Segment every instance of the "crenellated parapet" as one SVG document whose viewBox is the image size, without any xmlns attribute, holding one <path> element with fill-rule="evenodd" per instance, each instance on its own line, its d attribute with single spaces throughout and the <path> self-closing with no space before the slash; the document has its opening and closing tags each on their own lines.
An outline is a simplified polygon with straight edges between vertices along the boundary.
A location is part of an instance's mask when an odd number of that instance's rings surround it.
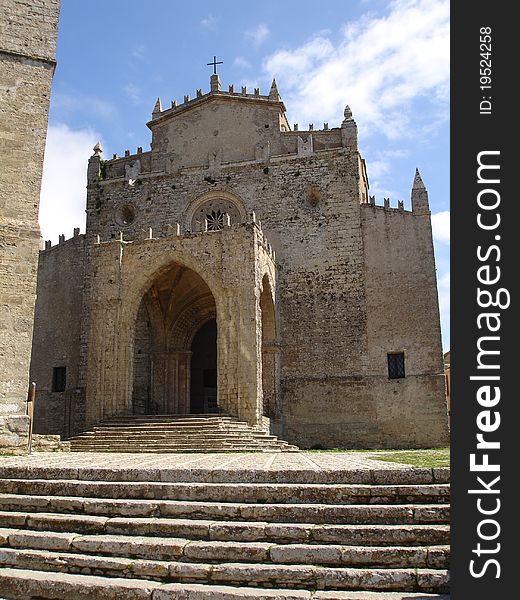
<svg viewBox="0 0 520 600">
<path fill-rule="evenodd" d="M 413 212 L 409 210 L 405 210 L 404 205 L 404 201 L 398 199 L 397 203 L 393 202 L 389 197 L 383 197 L 383 204 L 378 204 L 375 194 L 368 197 L 368 201 L 361 204 L 361 206 L 368 207 L 377 210 L 383 210 L 389 212 L 402 212 L 409 213 Z"/>
<path fill-rule="evenodd" d="M 184 95 L 183 101 L 179 103 L 176 99 L 171 101 L 171 105 L 167 108 L 163 109 L 161 98 L 158 98 L 152 112 L 152 120 L 146 124 L 150 127 L 157 121 L 179 114 L 194 107 L 204 103 L 212 97 L 218 96 L 222 98 L 226 98 L 252 101 L 257 102 L 266 102 L 280 104 L 285 113 L 285 107 L 279 94 L 276 82 L 274 78 L 268 94 L 261 94 L 260 88 L 254 88 L 252 93 L 245 85 L 235 89 L 235 84 L 230 84 L 227 91 L 223 89 L 218 75 L 212 75 L 210 79 L 210 90 L 205 94 L 202 88 L 197 89 L 194 98 L 188 94 Z"/>
<path fill-rule="evenodd" d="M 40 240 L 40 252 L 44 252 L 64 245 L 72 241 L 76 241 L 79 239 L 85 239 L 85 234 L 80 234 L 80 228 L 74 228 L 73 232 L 73 236 L 70 238 L 66 238 L 65 234 L 60 234 L 58 238 L 58 244 L 53 245 L 51 240 Z"/>
<path fill-rule="evenodd" d="M 411 192 L 411 210 L 405 210 L 403 200 L 398 200 L 396 205 L 392 206 L 391 198 L 385 196 L 382 204 L 377 204 L 375 195 L 368 196 L 368 200 L 360 205 L 374 209 L 390 212 L 400 212 L 417 215 L 430 215 L 429 203 L 428 198 L 428 193 L 417 168 L 416 170 Z"/>
<path fill-rule="evenodd" d="M 276 262 L 276 253 L 262 229 L 261 223 L 257 218 L 254 210 L 243 223 L 232 224 L 228 215 L 224 215 L 224 226 L 218 230 L 209 229 L 207 221 L 202 227 L 200 231 L 190 231 L 177 222 L 169 224 L 160 231 L 154 231 L 152 227 L 146 227 L 139 229 L 139 236 L 133 236 L 132 239 L 125 239 L 124 231 L 119 231 L 116 237 L 105 240 L 104 241 L 98 233 L 94 238 L 94 245 L 99 246 L 116 243 L 129 244 L 145 241 L 166 239 L 167 238 L 177 238 L 206 237 L 217 236 L 230 229 L 250 229 L 256 231 L 258 244 L 266 255 L 269 256 L 274 263 Z"/>
</svg>

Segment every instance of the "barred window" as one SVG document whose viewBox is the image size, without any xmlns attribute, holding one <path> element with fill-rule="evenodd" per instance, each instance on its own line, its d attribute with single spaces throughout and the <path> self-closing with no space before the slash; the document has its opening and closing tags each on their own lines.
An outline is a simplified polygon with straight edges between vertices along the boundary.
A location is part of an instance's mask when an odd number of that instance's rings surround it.
<svg viewBox="0 0 520 600">
<path fill-rule="evenodd" d="M 387 353 L 388 369 L 388 375 L 389 379 L 397 379 L 405 377 L 405 370 L 404 353 Z"/>
<path fill-rule="evenodd" d="M 66 387 L 66 367 L 54 367 L 53 371 L 52 392 L 61 392 L 65 391 Z"/>
</svg>

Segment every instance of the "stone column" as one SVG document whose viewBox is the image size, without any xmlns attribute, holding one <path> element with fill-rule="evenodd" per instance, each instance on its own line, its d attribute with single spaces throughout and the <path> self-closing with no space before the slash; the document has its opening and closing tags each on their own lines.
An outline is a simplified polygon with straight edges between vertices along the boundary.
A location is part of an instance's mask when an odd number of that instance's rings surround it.
<svg viewBox="0 0 520 600">
<path fill-rule="evenodd" d="M 168 414 L 168 400 L 167 389 L 169 365 L 169 353 L 165 351 L 154 351 L 151 356 L 151 402 L 153 411 L 158 414 Z"/>
<path fill-rule="evenodd" d="M 276 418 L 278 411 L 278 391 L 279 379 L 280 349 L 276 343 L 272 342 L 270 343 L 264 343 L 262 347 L 262 377 L 263 399 L 263 415 L 270 418 Z"/>
<path fill-rule="evenodd" d="M 167 397 L 167 412 L 170 414 L 186 414 L 190 412 L 190 394 L 191 372 L 191 361 L 192 351 L 173 351 L 169 353 L 169 369 Z"/>
</svg>

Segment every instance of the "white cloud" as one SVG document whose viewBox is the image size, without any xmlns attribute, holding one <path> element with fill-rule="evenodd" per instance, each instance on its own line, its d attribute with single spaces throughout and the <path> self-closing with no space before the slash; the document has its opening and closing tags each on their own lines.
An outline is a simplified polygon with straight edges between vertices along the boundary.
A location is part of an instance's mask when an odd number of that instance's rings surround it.
<svg viewBox="0 0 520 600">
<path fill-rule="evenodd" d="M 132 49 L 131 53 L 133 57 L 140 60 L 140 59 L 144 58 L 145 52 L 145 48 L 144 44 L 135 44 Z"/>
<path fill-rule="evenodd" d="M 218 17 L 216 17 L 211 14 L 201 20 L 200 23 L 201 27 L 210 31 L 216 31 L 218 27 L 218 21 L 219 21 Z"/>
<path fill-rule="evenodd" d="M 270 33 L 269 28 L 265 24 L 261 23 L 254 28 L 246 31 L 244 36 L 248 39 L 251 40 L 255 47 L 258 47 L 266 40 Z"/>
<path fill-rule="evenodd" d="M 53 109 L 62 111 L 84 113 L 107 119 L 112 119 L 117 113 L 116 107 L 110 102 L 96 96 L 88 95 L 83 95 L 73 92 L 63 92 L 57 91 L 52 93 L 52 105 Z"/>
<path fill-rule="evenodd" d="M 141 93 L 141 89 L 133 83 L 129 83 L 123 86 L 123 90 L 130 100 L 135 104 L 140 104 L 142 100 Z"/>
<path fill-rule="evenodd" d="M 449 244 L 450 240 L 450 211 L 442 211 L 431 215 L 432 225 L 433 235 L 435 242 L 443 244 Z"/>
<path fill-rule="evenodd" d="M 85 226 L 86 179 L 88 159 L 92 154 L 93 147 L 98 139 L 98 135 L 93 130 L 73 130 L 63 124 L 49 125 L 47 136 L 40 201 L 39 221 L 43 238 L 52 240 L 53 244 L 57 242 L 59 234 L 65 234 L 66 239 L 72 237 L 74 228 L 79 227 L 83 233 Z"/>
<path fill-rule="evenodd" d="M 241 56 L 237 56 L 234 60 L 233 62 L 233 66 L 242 69 L 247 69 L 251 68 L 251 66 L 250 62 L 245 59 L 245 58 Z"/>
<path fill-rule="evenodd" d="M 339 41 L 332 40 L 329 32 L 320 32 L 296 49 L 280 49 L 266 58 L 264 66 L 266 80 L 274 76 L 283 84 L 287 102 L 296 114 L 294 120 L 302 122 L 325 121 L 341 121 L 343 108 L 348 103 L 364 133 L 379 132 L 392 139 L 415 135 L 422 117 L 412 105 L 417 100 L 427 100 L 435 104 L 435 116 L 441 123 L 449 113 L 447 105 L 449 74 L 449 2 L 445 0 L 398 0 L 391 3 L 388 15 L 378 18 L 368 14 L 342 28 Z"/>
</svg>

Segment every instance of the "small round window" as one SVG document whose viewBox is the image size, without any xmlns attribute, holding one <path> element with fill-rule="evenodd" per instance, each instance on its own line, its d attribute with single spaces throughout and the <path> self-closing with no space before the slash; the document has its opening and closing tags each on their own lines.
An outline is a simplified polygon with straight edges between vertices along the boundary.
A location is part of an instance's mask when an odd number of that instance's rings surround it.
<svg viewBox="0 0 520 600">
<path fill-rule="evenodd" d="M 118 207 L 116 213 L 116 220 L 119 225 L 124 226 L 129 226 L 134 222 L 136 214 L 133 206 L 129 204 L 125 204 Z"/>
</svg>

